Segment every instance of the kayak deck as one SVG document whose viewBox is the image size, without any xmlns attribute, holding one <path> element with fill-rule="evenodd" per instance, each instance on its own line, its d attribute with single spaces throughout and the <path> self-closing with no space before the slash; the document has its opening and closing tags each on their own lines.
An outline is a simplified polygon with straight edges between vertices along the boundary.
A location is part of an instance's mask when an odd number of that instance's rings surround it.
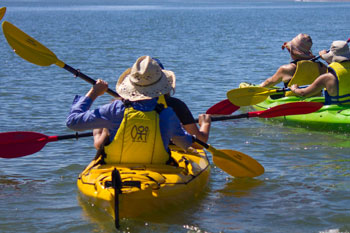
<svg viewBox="0 0 350 233">
<path fill-rule="evenodd" d="M 343 132 L 347 133 L 350 132 L 350 106 L 338 105 L 325 105 L 317 111 L 309 114 L 291 115 L 272 118 L 268 118 L 269 121 L 276 121 L 281 122 L 285 125 L 301 127 L 314 130 L 321 131 L 326 131 Z M 277 98 L 272 95 L 262 102 L 251 106 L 252 109 L 258 111 L 265 110 L 272 107 L 283 104 L 301 101 L 308 102 L 324 102 L 324 97 L 307 97 L 309 98 L 293 96 Z"/>
<path fill-rule="evenodd" d="M 80 175 L 77 181 L 77 185 L 82 197 L 89 202 L 106 211 L 114 217 L 114 209 L 115 191 L 112 185 L 112 172 L 115 168 L 119 171 L 122 183 L 121 194 L 119 194 L 119 213 L 120 217 L 130 218 L 139 217 L 150 215 L 159 211 L 169 209 L 169 206 L 175 206 L 181 204 L 199 196 L 206 187 L 209 179 L 210 169 L 210 165 L 206 153 L 202 150 L 197 150 L 190 153 L 176 149 L 172 149 L 172 156 L 179 166 L 165 165 L 122 164 L 99 164 L 97 160 L 93 160 Z"/>
</svg>

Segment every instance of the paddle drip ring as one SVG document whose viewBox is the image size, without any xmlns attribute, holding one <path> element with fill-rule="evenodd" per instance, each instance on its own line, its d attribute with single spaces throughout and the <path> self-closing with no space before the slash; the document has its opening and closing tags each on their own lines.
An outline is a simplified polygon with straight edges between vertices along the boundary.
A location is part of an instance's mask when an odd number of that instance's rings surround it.
<svg viewBox="0 0 350 233">
<path fill-rule="evenodd" d="M 77 69 L 75 74 L 75 78 L 79 77 L 80 73 L 80 69 Z"/>
</svg>

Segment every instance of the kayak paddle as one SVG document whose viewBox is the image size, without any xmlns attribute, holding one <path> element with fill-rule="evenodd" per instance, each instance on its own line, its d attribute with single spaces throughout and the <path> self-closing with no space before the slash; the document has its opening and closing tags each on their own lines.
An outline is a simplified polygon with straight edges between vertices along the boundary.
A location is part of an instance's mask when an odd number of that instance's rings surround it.
<svg viewBox="0 0 350 233">
<path fill-rule="evenodd" d="M 48 142 L 52 142 L 67 139 L 86 137 L 89 137 L 93 135 L 92 133 L 74 134 L 65 135 L 59 136 L 49 136 L 39 133 L 33 132 L 18 131 L 12 132 L 0 133 L 0 157 L 9 159 L 14 158 L 20 157 L 28 155 L 33 154 L 41 150 Z M 220 121 L 234 119 L 254 117 L 268 118 L 281 116 L 301 114 L 305 114 L 316 111 L 321 108 L 324 104 L 317 102 L 295 102 L 293 103 L 282 104 L 262 111 L 250 112 L 242 114 L 229 116 L 212 117 L 212 121 Z M 200 140 L 196 139 L 197 143 Z"/>
<path fill-rule="evenodd" d="M 92 132 L 89 133 L 64 135 L 60 136 L 49 136 L 35 132 L 16 131 L 14 132 L 10 132 L 0 133 L 0 157 L 8 159 L 21 157 L 35 153 L 39 151 L 49 142 L 75 138 L 88 137 L 93 136 Z M 240 152 L 231 150 L 217 150 L 211 146 L 203 142 L 198 139 L 194 138 L 195 141 L 204 147 L 213 154 L 213 159 L 217 166 L 229 174 L 236 177 L 254 177 L 263 174 L 264 168 L 254 159 Z"/>
<path fill-rule="evenodd" d="M 291 115 L 306 114 L 314 112 L 320 109 L 323 105 L 323 103 L 319 102 L 290 102 L 292 103 L 288 103 L 275 106 L 270 108 L 266 110 L 251 112 L 241 114 L 237 115 L 221 116 L 213 116 L 211 117 L 211 121 L 221 121 L 234 119 L 247 118 L 255 117 L 266 118 L 271 118 L 275 117 Z M 196 122 L 198 122 L 198 119 L 196 119 Z"/>
<path fill-rule="evenodd" d="M 233 104 L 227 99 L 226 99 L 217 103 L 211 107 L 206 111 L 206 114 L 221 115 L 229 115 L 238 110 L 240 107 Z"/>
<path fill-rule="evenodd" d="M 199 144 L 212 153 L 213 159 L 214 164 L 227 173 L 232 176 L 237 177 L 254 177 L 262 175 L 264 172 L 264 167 L 258 162 L 254 159 L 247 155 L 241 152 L 232 150 L 225 149 L 221 150 L 218 150 L 212 146 L 194 137 L 195 142 Z"/>
<path fill-rule="evenodd" d="M 1 7 L 0 10 L 0 21 L 2 19 L 5 14 L 6 10 L 6 7 Z"/>
<path fill-rule="evenodd" d="M 227 92 L 227 96 L 230 102 L 235 105 L 240 106 L 248 106 L 257 104 L 262 102 L 268 98 L 271 95 L 278 93 L 283 93 L 287 91 L 290 91 L 290 88 L 272 89 L 272 90 L 268 88 L 256 86 L 251 86 L 253 87 L 245 87 L 241 88 L 233 89 Z"/>
<path fill-rule="evenodd" d="M 14 52 L 24 59 L 34 64 L 41 66 L 49 66 L 54 64 L 72 73 L 77 77 L 79 77 L 93 85 L 97 82 L 86 75 L 66 64 L 62 61 L 58 59 L 54 53 L 39 42 L 22 31 L 11 23 L 4 21 L 2 25 L 3 32 L 7 41 L 9 45 L 13 48 Z M 114 91 L 108 88 L 107 93 L 115 97 L 119 97 L 119 95 Z"/>
<path fill-rule="evenodd" d="M 9 159 L 16 158 L 32 154 L 37 152 L 41 150 L 47 143 L 60 140 L 76 138 L 93 136 L 92 132 L 88 133 L 78 134 L 79 133 L 69 135 L 55 136 L 48 136 L 40 133 L 34 132 L 17 131 L 15 132 L 10 132 L 0 133 L 0 157 Z"/>
</svg>

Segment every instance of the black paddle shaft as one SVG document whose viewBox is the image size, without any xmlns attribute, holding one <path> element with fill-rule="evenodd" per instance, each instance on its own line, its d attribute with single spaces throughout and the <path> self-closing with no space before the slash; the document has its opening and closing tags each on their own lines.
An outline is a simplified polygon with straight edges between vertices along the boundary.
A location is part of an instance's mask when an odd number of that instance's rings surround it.
<svg viewBox="0 0 350 233">
<path fill-rule="evenodd" d="M 66 64 L 65 64 L 63 68 L 68 71 L 75 75 L 75 77 L 79 77 L 85 81 L 93 85 L 97 82 L 96 81 L 88 76 L 80 72 L 80 70 L 77 70 L 70 66 Z M 120 97 L 119 94 L 112 90 L 108 88 L 107 93 L 115 97 Z"/>
<path fill-rule="evenodd" d="M 93 133 L 92 132 L 79 134 L 78 133 L 77 131 L 76 134 L 65 135 L 57 136 L 57 140 L 61 140 L 68 139 L 76 138 L 77 139 L 83 137 L 88 137 L 93 136 Z"/>
<path fill-rule="evenodd" d="M 212 122 L 217 121 L 222 121 L 234 119 L 246 118 L 250 118 L 249 113 L 244 113 L 242 114 L 236 115 L 232 115 L 216 116 L 212 116 L 211 119 Z M 198 123 L 198 119 L 199 118 L 195 119 L 196 123 Z"/>
</svg>

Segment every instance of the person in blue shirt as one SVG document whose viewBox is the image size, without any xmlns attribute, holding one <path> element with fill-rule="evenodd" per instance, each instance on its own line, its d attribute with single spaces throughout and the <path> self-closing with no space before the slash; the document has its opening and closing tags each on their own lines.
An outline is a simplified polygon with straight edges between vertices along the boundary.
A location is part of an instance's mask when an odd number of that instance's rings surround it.
<svg viewBox="0 0 350 233">
<path fill-rule="evenodd" d="M 94 110 L 90 110 L 91 105 L 96 98 L 104 94 L 108 88 L 108 83 L 99 79 L 96 83 L 84 97 L 76 96 L 74 100 L 68 117 L 66 121 L 67 127 L 76 131 L 89 130 L 99 128 L 104 128 L 108 129 L 110 143 L 104 147 L 106 155 L 105 163 L 143 163 L 162 164 L 167 162 L 170 157 L 170 151 L 168 147 L 170 140 L 179 147 L 186 149 L 190 147 L 193 140 L 192 136 L 182 128 L 180 121 L 171 107 L 163 108 L 158 102 L 158 97 L 172 92 L 175 87 L 175 74 L 171 71 L 162 69 L 157 62 L 148 56 L 143 56 L 138 58 L 132 67 L 128 69 L 120 76 L 116 86 L 116 91 L 123 98 L 120 100 L 115 100 L 111 103 L 101 106 Z"/>
<path fill-rule="evenodd" d="M 200 140 L 204 142 L 208 142 L 211 123 L 211 116 L 208 114 L 199 114 L 198 119 L 198 123 L 199 127 L 198 128 L 197 123 L 192 114 L 188 106 L 181 100 L 166 93 L 165 98 L 165 104 L 173 109 L 180 121 L 183 127 L 186 131 Z M 94 139 L 94 147 L 98 150 L 103 144 L 108 136 L 108 129 L 93 129 Z M 159 65 L 161 69 L 165 69 L 163 65 L 159 59 L 152 57 Z M 193 142 L 192 147 L 197 148 L 201 148 L 203 147 Z"/>
</svg>

